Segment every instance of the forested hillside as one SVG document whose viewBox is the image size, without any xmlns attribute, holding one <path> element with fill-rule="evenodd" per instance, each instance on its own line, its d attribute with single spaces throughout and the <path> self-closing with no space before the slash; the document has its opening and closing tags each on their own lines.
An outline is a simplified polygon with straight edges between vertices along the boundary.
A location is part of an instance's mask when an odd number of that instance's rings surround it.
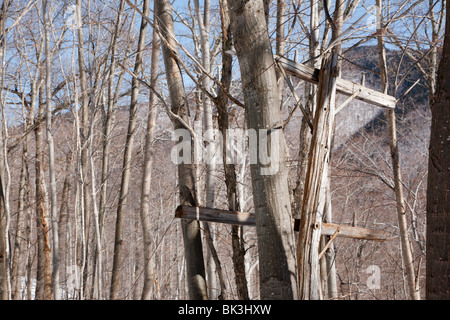
<svg viewBox="0 0 450 320">
<path fill-rule="evenodd" d="M 436 77 L 443 45 L 446 6 L 441 1 L 332 1 L 329 8 L 321 1 L 220 0 L 216 1 L 100 1 L 4 0 L 0 6 L 0 90 L 1 118 L 0 293 L 3 300 L 83 299 L 171 299 L 249 300 L 264 299 L 400 300 L 425 298 L 427 184 L 431 115 L 430 105 L 437 94 Z M 195 218 L 179 219 L 182 209 L 194 208 Z"/>
</svg>

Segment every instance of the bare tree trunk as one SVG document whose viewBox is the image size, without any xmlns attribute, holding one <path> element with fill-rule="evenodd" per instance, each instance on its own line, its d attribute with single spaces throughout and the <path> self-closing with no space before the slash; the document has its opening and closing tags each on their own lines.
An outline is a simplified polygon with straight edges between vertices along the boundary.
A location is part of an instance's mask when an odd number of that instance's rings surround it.
<svg viewBox="0 0 450 320">
<path fill-rule="evenodd" d="M 406 277 L 409 289 L 409 298 L 413 300 L 420 300 L 420 293 L 416 284 L 412 253 L 408 233 L 408 229 L 406 215 L 406 206 L 403 191 L 402 179 L 397 139 L 395 111 L 389 108 L 386 116 L 388 120 L 390 143 L 390 148 L 392 163 L 394 178 L 394 189 L 395 193 L 400 235 L 403 262 L 405 269 Z M 379 60 L 381 84 L 383 93 L 388 93 L 388 78 L 384 36 L 382 13 L 382 0 L 377 0 L 378 12 L 377 16 L 378 42 L 378 56 Z"/>
<path fill-rule="evenodd" d="M 6 189 L 5 164 L 7 160 L 4 143 L 4 134 L 3 127 L 6 123 L 6 121 L 2 121 L 0 128 L 0 154 L 0 217 L 0 288 L 0 298 L 3 300 L 11 300 L 11 284 L 10 263 L 11 265 L 10 257 L 9 234 L 10 213 L 8 207 L 8 201 Z M 3 115 L 3 102 L 1 102 L 1 112 Z M 0 99 L 2 98 L 0 94 Z"/>
<path fill-rule="evenodd" d="M 58 229 L 59 235 L 60 245 L 61 251 L 60 256 L 60 260 L 62 264 L 61 271 L 60 269 L 61 275 L 62 283 L 66 282 L 66 289 L 67 287 L 67 279 L 66 270 L 68 265 L 67 261 L 67 257 L 70 257 L 69 247 L 68 234 L 71 230 L 68 225 L 69 215 L 69 200 L 71 181 L 73 166 L 73 162 L 72 155 L 68 155 L 66 159 L 67 159 L 67 166 L 65 170 L 66 171 L 63 186 L 60 204 L 60 216 Z M 60 297 L 63 299 L 65 297 Z M 67 289 L 66 294 L 67 296 Z"/>
<path fill-rule="evenodd" d="M 95 242 L 96 247 L 95 250 L 95 259 L 93 271 L 94 275 L 93 292 L 93 299 L 103 299 L 102 285 L 103 281 L 102 280 L 103 277 L 102 272 L 102 246 L 101 242 L 100 221 L 96 198 L 95 174 L 94 159 L 92 153 L 90 154 L 91 174 L 91 184 L 92 200 L 94 217 L 95 237 L 96 235 Z M 92 135 L 91 138 L 92 141 Z"/>
<path fill-rule="evenodd" d="M 276 55 L 284 56 L 285 52 L 286 42 L 285 36 L 286 20 L 286 0 L 277 0 L 277 9 L 276 32 Z M 277 82 L 279 93 L 280 109 L 283 104 L 283 95 L 284 85 L 283 76 L 280 71 L 276 70 L 277 78 Z"/>
<path fill-rule="evenodd" d="M 151 183 L 154 152 L 152 145 L 154 137 L 154 133 L 157 114 L 156 96 L 155 92 L 150 91 L 149 108 L 147 122 L 147 129 L 145 139 L 145 149 L 143 169 L 143 176 L 141 194 L 141 206 L 140 210 L 143 232 L 144 260 L 144 285 L 141 300 L 151 300 L 153 292 L 154 266 L 152 227 L 152 223 L 150 213 Z M 157 85 L 159 68 L 159 60 L 161 48 L 161 43 L 158 31 L 154 29 L 152 43 L 151 78 L 151 86 L 156 89 Z M 154 18 L 154 28 L 157 28 L 157 22 Z M 154 11 L 156 14 L 156 2 L 154 5 Z"/>
<path fill-rule="evenodd" d="M 6 167 L 7 157 L 4 132 L 7 130 L 2 126 L 6 125 L 4 107 L 5 107 L 2 89 L 0 89 L 0 116 L 2 120 L 0 123 L 0 299 L 5 300 L 9 300 L 11 297 L 11 286 L 10 263 L 9 231 L 10 215 L 8 208 L 8 202 L 6 188 L 5 165 Z M 3 88 L 4 83 L 5 49 L 4 43 L 5 33 L 6 14 L 12 1 L 2 2 L 0 10 L 0 88 Z"/>
<path fill-rule="evenodd" d="M 279 95 L 272 51 L 262 2 L 254 0 L 245 1 L 229 0 L 232 25 L 232 32 L 240 67 L 246 111 L 247 129 L 254 130 L 260 137 L 259 147 L 249 152 L 259 151 L 260 159 L 256 164 L 251 164 L 251 169 L 253 196 L 255 207 L 260 273 L 260 299 L 293 299 L 297 297 L 295 261 L 295 250 L 288 184 L 285 166 L 285 144 L 280 111 Z M 270 163 L 263 164 L 267 159 L 263 150 L 270 150 L 271 159 Z M 268 132 L 267 137 L 262 135 Z M 271 165 L 270 169 L 264 166 Z"/>
<path fill-rule="evenodd" d="M 227 189 L 227 194 L 228 206 L 230 210 L 240 210 L 240 203 L 237 194 L 237 188 L 236 169 L 234 163 L 227 163 L 227 129 L 229 129 L 228 98 L 221 88 L 219 88 L 217 103 L 218 117 L 218 126 L 222 136 L 222 141 L 223 149 L 222 153 L 225 175 L 225 181 Z M 245 254 L 242 237 L 243 227 L 232 225 L 232 229 L 231 233 L 232 237 L 233 264 L 238 297 L 241 300 L 249 300 L 248 287 L 247 281 L 245 275 L 245 262 L 244 258 Z M 221 82 L 226 91 L 230 90 L 232 75 L 232 57 L 225 52 L 229 49 L 231 41 L 231 28 L 227 0 L 220 0 L 220 6 L 222 22 L 222 73 Z"/>
<path fill-rule="evenodd" d="M 58 222 L 57 199 L 56 181 L 55 162 L 55 154 L 52 127 L 52 90 L 51 85 L 52 69 L 52 55 L 50 45 L 50 33 L 51 23 L 49 15 L 50 11 L 48 0 L 43 0 L 43 16 L 45 41 L 46 71 L 45 81 L 46 103 L 46 133 L 48 146 L 49 166 L 50 194 L 50 216 L 52 231 L 52 242 L 53 246 L 52 265 L 52 281 L 53 299 L 56 300 L 60 299 L 60 254 L 59 245 Z"/>
<path fill-rule="evenodd" d="M 328 294 L 328 299 L 332 299 L 337 298 L 338 294 L 337 281 L 336 256 L 334 246 L 332 242 L 325 253 L 326 277 L 327 290 Z M 331 196 L 330 175 L 329 175 L 327 184 L 326 189 L 326 201 L 324 209 L 324 217 L 323 222 L 327 223 L 332 222 L 332 211 Z M 330 240 L 330 236 L 322 236 L 326 240 L 325 243 Z"/>
<path fill-rule="evenodd" d="M 432 37 L 431 41 L 433 45 L 432 46 L 430 54 L 430 67 L 429 72 L 430 70 L 429 78 L 430 96 L 434 96 L 436 89 L 436 75 L 438 62 L 438 48 L 436 44 L 438 43 L 440 37 L 439 32 L 440 24 L 436 20 L 434 10 L 430 10 L 428 18 L 431 20 L 431 27 Z M 429 0 L 429 7 L 430 9 L 434 7 L 434 1 Z M 445 8 L 442 4 L 442 10 L 445 10 Z"/>
<path fill-rule="evenodd" d="M 115 236 L 114 253 L 113 268 L 111 290 L 111 299 L 118 299 L 118 290 L 120 275 L 120 271 L 119 271 L 122 260 L 123 246 L 123 236 L 122 232 L 123 224 L 123 217 L 127 202 L 127 198 L 129 190 L 129 183 L 131 171 L 131 162 L 134 143 L 134 139 L 136 127 L 136 121 L 137 103 L 139 92 L 139 81 L 133 76 L 132 83 L 132 88 L 129 119 L 122 169 L 122 178 L 120 188 L 119 201 L 117 210 Z M 147 23 L 142 17 L 140 30 L 136 57 L 134 69 L 134 74 L 139 76 L 143 68 L 143 52 L 145 44 L 145 39 Z M 149 1 L 144 1 L 143 11 L 147 17 L 149 11 Z M 119 16 L 124 11 L 122 7 L 119 11 Z M 124 0 L 120 3 L 123 7 Z M 120 20 L 117 21 L 120 25 Z"/>
<path fill-rule="evenodd" d="M 206 159 L 205 192 L 206 196 L 205 203 L 205 207 L 215 208 L 215 177 L 216 165 L 215 161 L 218 151 L 215 147 L 215 143 L 213 119 L 211 102 L 206 93 L 202 90 L 203 120 L 204 138 L 206 142 Z M 206 259 L 207 277 L 209 293 L 208 294 L 211 300 L 216 294 L 216 288 L 217 284 L 216 271 L 218 276 L 221 289 L 221 299 L 227 299 L 227 290 L 221 265 L 214 243 L 214 226 L 207 223 L 203 223 L 205 230 L 205 238 L 208 245 L 208 249 Z M 210 31 L 210 0 L 204 0 L 203 16 L 198 0 L 194 0 L 195 8 L 200 34 L 202 53 L 202 67 L 209 73 L 211 72 L 210 61 L 209 35 Z M 211 79 L 207 76 L 202 74 L 202 87 L 207 91 L 211 91 Z"/>
<path fill-rule="evenodd" d="M 450 12 L 450 1 L 446 1 L 446 28 L 442 56 L 438 71 L 435 96 L 430 100 L 432 114 L 428 169 L 427 206 L 426 277 L 426 299 L 450 299 L 450 291 L 448 279 L 450 275 L 449 262 L 449 240 L 450 221 L 449 217 L 450 209 L 449 193 L 450 189 L 450 110 L 449 106 L 450 96 Z"/>
<path fill-rule="evenodd" d="M 80 84 L 81 94 L 81 126 L 80 130 L 81 142 L 81 152 L 80 161 L 81 169 L 80 171 L 81 175 L 83 210 L 81 214 L 83 215 L 83 226 L 84 230 L 82 231 L 83 237 L 83 255 L 84 259 L 82 267 L 83 273 L 87 273 L 87 256 L 88 250 L 87 245 L 89 237 L 90 215 L 90 211 L 91 203 L 90 199 L 89 166 L 89 134 L 90 136 L 89 127 L 90 122 L 89 119 L 90 114 L 89 109 L 89 95 L 87 87 L 86 65 L 85 56 L 83 32 L 81 14 L 81 0 L 77 0 L 76 5 L 77 30 L 78 46 L 78 64 Z M 84 281 L 81 287 L 84 287 L 86 281 Z"/>
<path fill-rule="evenodd" d="M 203 111 L 203 126 L 207 152 L 204 160 L 206 161 L 205 190 L 206 197 L 205 202 L 206 207 L 214 208 L 215 202 L 215 181 L 214 177 L 216 165 L 213 159 L 216 151 L 214 147 L 214 129 L 212 113 L 212 106 L 209 98 L 203 90 L 201 95 Z M 203 14 L 198 0 L 194 0 L 195 9 L 200 36 L 200 40 L 202 55 L 202 67 L 210 74 L 210 45 L 209 41 L 210 25 L 210 0 L 204 0 Z M 213 232 L 206 232 L 205 237 L 208 244 L 208 249 L 206 259 L 207 262 L 206 267 L 207 269 L 208 293 L 210 299 L 214 296 L 216 285 L 216 274 L 214 268 L 215 261 L 212 250 L 215 250 L 214 245 Z M 208 76 L 202 75 L 201 83 L 205 90 L 210 91 L 211 87 L 211 81 Z M 203 223 L 206 229 L 213 229 L 213 226 L 207 223 Z M 219 267 L 216 264 L 216 269 Z"/>
<path fill-rule="evenodd" d="M 21 300 L 21 293 L 22 279 L 24 275 L 24 257 L 28 235 L 25 229 L 25 218 L 27 202 L 26 200 L 28 187 L 28 166 L 27 162 L 28 152 L 28 137 L 23 141 L 21 167 L 18 198 L 18 205 L 16 231 L 16 235 L 14 239 L 14 244 L 11 273 L 12 293 L 12 299 L 17 300 Z M 28 121 L 24 118 L 24 129 L 26 130 L 28 126 Z"/>
<path fill-rule="evenodd" d="M 36 198 L 36 222 L 38 233 L 38 265 L 37 274 L 36 295 L 36 299 L 43 300 L 41 299 L 50 300 L 52 297 L 51 274 L 51 252 L 47 220 L 47 207 L 45 198 L 46 194 L 44 182 L 43 161 L 42 140 L 42 126 L 40 125 L 35 128 L 35 150 L 36 190 L 35 194 Z M 44 111 L 42 107 L 45 104 L 41 103 L 43 91 L 40 87 L 39 92 L 39 103 L 40 109 L 38 115 L 43 115 Z"/>
<path fill-rule="evenodd" d="M 185 123 L 189 123 L 189 110 L 187 102 L 181 73 L 177 61 L 178 55 L 174 35 L 174 25 L 170 3 L 168 0 L 157 0 L 157 17 L 163 43 L 162 49 L 171 103 L 172 114 L 173 113 L 182 119 Z M 198 221 L 182 221 L 182 228 L 185 251 L 186 265 L 186 275 L 189 291 L 190 298 L 196 300 L 203 300 L 207 299 L 207 287 L 205 279 L 205 269 L 203 257 L 201 234 Z M 180 163 L 178 166 L 178 183 L 179 187 L 181 204 L 192 205 L 196 205 L 195 194 L 195 185 L 194 168 L 192 164 Z M 173 124 L 175 130 L 180 129 L 187 129 L 179 120 L 174 119 Z"/>
</svg>

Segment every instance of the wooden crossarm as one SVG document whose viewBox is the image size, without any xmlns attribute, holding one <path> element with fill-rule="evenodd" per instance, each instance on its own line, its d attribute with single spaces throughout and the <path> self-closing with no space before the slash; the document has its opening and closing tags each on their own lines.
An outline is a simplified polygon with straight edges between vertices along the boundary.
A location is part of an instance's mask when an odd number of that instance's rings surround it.
<svg viewBox="0 0 450 320">
<path fill-rule="evenodd" d="M 385 108 L 393 109 L 396 105 L 396 98 L 392 96 L 382 93 L 351 81 L 340 78 L 336 78 L 336 88 L 337 92 L 351 97 L 355 92 L 359 92 L 355 98 L 355 99 L 363 101 L 370 104 Z M 275 56 L 276 61 L 284 68 L 285 72 L 303 80 L 318 85 L 318 74 L 319 70 L 290 60 L 278 55 Z"/>
<path fill-rule="evenodd" d="M 255 214 L 251 213 L 217 209 L 181 205 L 176 208 L 175 215 L 176 218 L 229 224 L 247 226 L 256 226 Z M 341 225 L 330 223 L 322 223 L 321 225 L 322 235 L 334 236 L 348 238 L 370 240 L 381 241 L 390 240 L 396 238 L 391 234 L 381 230 L 377 230 L 366 228 L 356 227 L 345 225 Z M 298 231 L 300 219 L 294 219 L 294 231 Z M 337 229 L 340 231 L 336 234 Z"/>
</svg>

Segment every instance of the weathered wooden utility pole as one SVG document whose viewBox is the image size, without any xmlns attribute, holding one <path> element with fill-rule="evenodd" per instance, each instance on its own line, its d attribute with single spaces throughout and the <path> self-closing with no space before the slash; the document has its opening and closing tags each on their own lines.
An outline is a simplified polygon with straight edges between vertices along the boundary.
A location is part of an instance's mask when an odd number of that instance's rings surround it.
<svg viewBox="0 0 450 320">
<path fill-rule="evenodd" d="M 313 131 L 309 153 L 308 168 L 305 182 L 304 193 L 300 222 L 300 228 L 298 236 L 297 259 L 297 264 L 299 280 L 299 298 L 303 300 L 316 300 L 321 299 L 321 289 L 319 255 L 319 248 L 322 223 L 322 217 L 326 194 L 325 189 L 328 182 L 328 171 L 334 125 L 335 99 L 336 92 L 337 52 L 333 49 L 330 55 L 324 58 L 319 78 L 319 83 L 317 95 L 317 107 L 313 124 Z"/>
<path fill-rule="evenodd" d="M 338 77 L 338 56 L 336 48 L 332 48 L 323 58 L 321 70 L 316 69 L 294 62 L 282 57 L 276 57 L 278 67 L 286 72 L 310 83 L 318 85 L 317 96 L 317 105 L 312 126 L 313 132 L 309 154 L 308 166 L 304 188 L 297 252 L 297 263 L 299 282 L 299 299 L 322 299 L 319 268 L 319 245 L 322 225 L 322 216 L 326 198 L 326 190 L 328 175 L 328 165 L 331 149 L 331 145 L 335 118 L 335 114 L 341 110 L 355 98 L 371 104 L 389 109 L 395 108 L 396 101 L 394 97 L 376 91 L 350 81 Z M 350 97 L 338 107 L 335 106 L 337 92 Z M 334 240 L 334 234 L 330 241 Z"/>
</svg>

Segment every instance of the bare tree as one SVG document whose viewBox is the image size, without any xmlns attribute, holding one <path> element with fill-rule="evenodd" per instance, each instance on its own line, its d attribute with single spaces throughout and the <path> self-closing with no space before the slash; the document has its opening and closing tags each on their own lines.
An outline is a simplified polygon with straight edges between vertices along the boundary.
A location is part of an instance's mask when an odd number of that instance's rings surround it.
<svg viewBox="0 0 450 320">
<path fill-rule="evenodd" d="M 50 17 L 50 5 L 48 0 L 43 0 L 43 17 L 45 40 L 45 54 L 46 58 L 45 81 L 46 105 L 46 132 L 48 147 L 49 168 L 50 186 L 50 215 L 52 230 L 52 242 L 53 246 L 52 263 L 53 267 L 52 272 L 52 284 L 53 298 L 56 300 L 60 299 L 60 285 L 59 281 L 60 277 L 60 254 L 59 245 L 58 222 L 57 197 L 55 163 L 55 157 L 54 142 L 52 128 L 52 86 L 51 82 L 52 78 L 52 55 L 50 45 L 51 22 Z"/>
<path fill-rule="evenodd" d="M 152 144 L 154 137 L 155 126 L 157 114 L 157 106 L 156 102 L 157 96 L 152 89 L 150 92 L 149 106 L 147 122 L 147 127 L 145 139 L 145 144 L 142 185 L 141 190 L 141 206 L 140 211 L 143 231 L 144 259 L 144 285 L 142 293 L 142 300 L 148 300 L 152 298 L 153 286 L 155 274 L 154 267 L 154 251 L 152 232 L 152 223 L 150 213 L 151 182 L 153 162 L 154 152 Z M 151 67 L 150 84 L 153 88 L 157 88 L 159 65 L 159 60 L 161 48 L 161 44 L 158 31 L 156 30 L 157 24 L 154 18 L 154 26 L 152 44 Z M 154 10 L 156 13 L 156 2 Z"/>
<path fill-rule="evenodd" d="M 111 51 L 111 59 L 109 68 L 108 83 L 108 115 L 106 127 L 107 130 L 105 135 L 106 143 L 109 143 L 110 137 L 111 123 L 115 108 L 116 98 L 116 90 L 114 90 L 114 76 L 117 66 L 116 62 L 117 56 L 116 58 L 117 43 L 125 5 L 125 1 L 121 0 L 119 6 L 114 32 L 112 36 Z M 116 223 L 114 247 L 113 267 L 111 281 L 110 299 L 117 299 L 119 292 L 120 267 L 122 260 L 122 218 L 123 220 L 122 211 L 118 212 L 116 219 Z M 109 153 L 109 148 L 106 146 L 106 152 Z"/>
<path fill-rule="evenodd" d="M 81 0 L 77 0 L 76 5 L 76 25 L 78 26 L 76 34 L 78 42 L 77 48 L 78 50 L 78 60 L 79 82 L 81 93 L 81 115 L 80 136 L 81 140 L 80 165 L 80 179 L 82 187 L 83 200 L 82 211 L 84 225 L 81 227 L 84 229 L 82 233 L 83 254 L 82 270 L 86 269 L 87 241 L 89 230 L 89 221 L 91 201 L 89 196 L 90 192 L 89 173 L 88 174 L 89 165 L 88 161 L 89 157 L 89 122 L 90 113 L 89 106 L 89 96 L 86 71 L 85 45 L 82 24 L 81 11 L 82 13 Z"/>
<path fill-rule="evenodd" d="M 122 168 L 122 178 L 120 188 L 119 201 L 117 209 L 116 226 L 113 272 L 112 280 L 111 299 L 117 299 L 118 295 L 119 268 L 120 268 L 123 246 L 122 247 L 123 236 L 122 231 L 123 217 L 126 208 L 129 189 L 129 185 L 131 170 L 131 163 L 134 141 L 136 126 L 136 116 L 139 91 L 139 81 L 133 76 L 132 83 L 132 89 L 129 115 L 128 128 L 125 145 L 125 149 Z M 143 57 L 147 27 L 147 23 L 143 17 L 141 23 L 136 57 L 135 59 L 134 74 L 139 76 L 143 69 Z M 147 16 L 149 12 L 149 5 L 148 1 L 144 1 L 144 6 L 143 11 Z M 119 9 L 119 16 L 123 13 L 124 0 L 121 3 L 121 9 Z"/>
<path fill-rule="evenodd" d="M 271 131 L 267 141 L 263 142 L 270 151 L 271 156 L 276 154 L 277 169 L 275 173 L 266 175 L 260 173 L 264 169 L 261 161 L 251 166 L 253 197 L 255 208 L 260 269 L 260 299 L 292 299 L 297 297 L 295 270 L 294 244 L 287 176 L 285 169 L 285 144 L 279 108 L 279 95 L 273 57 L 262 1 L 249 1 L 245 2 L 232 0 L 229 3 L 233 38 L 239 61 L 246 112 L 247 127 L 260 133 L 259 129 Z M 274 138 L 276 147 L 269 145 Z"/>
<path fill-rule="evenodd" d="M 449 299 L 449 284 L 447 280 L 449 276 L 448 261 L 449 244 L 448 239 L 449 222 L 448 215 L 450 211 L 449 190 L 450 181 L 449 177 L 450 133 L 450 112 L 448 104 L 450 96 L 449 90 L 450 86 L 449 79 L 450 66 L 449 62 L 450 54 L 450 2 L 446 0 L 446 22 L 444 44 L 441 60 L 438 71 L 436 94 L 431 101 L 432 118 L 429 153 L 428 170 L 427 203 L 427 223 L 426 262 L 427 266 L 426 283 L 426 299 Z"/>
<path fill-rule="evenodd" d="M 4 133 L 6 129 L 3 127 L 6 122 L 2 121 L 0 129 L 0 211 L 0 284 L 0 297 L 4 300 L 8 300 L 11 296 L 10 261 L 9 234 L 9 226 L 10 214 L 8 208 L 6 191 L 5 166 L 7 159 L 4 151 L 6 147 L 4 144 L 5 138 Z M 0 10 L 0 82 L 0 86 L 3 87 L 4 81 L 4 69 L 5 37 L 6 33 L 5 26 L 7 17 L 7 13 L 12 1 L 2 2 Z M 2 120 L 5 120 L 4 117 L 4 99 L 2 94 L 3 90 L 0 89 L 0 109 Z"/>
<path fill-rule="evenodd" d="M 46 198 L 46 189 L 43 166 L 42 133 L 43 135 L 42 125 L 38 125 L 35 130 L 35 172 L 35 179 L 36 189 L 35 193 L 36 201 L 36 225 L 38 232 L 38 261 L 36 298 L 50 300 L 52 299 L 52 285 L 51 276 L 52 272 L 51 267 L 51 247 L 49 238 L 48 213 Z M 39 105 L 38 116 L 44 116 L 44 108 L 45 104 L 43 99 L 44 91 L 42 86 L 40 86 L 38 92 L 38 103 Z"/>
<path fill-rule="evenodd" d="M 229 210 L 241 211 L 241 206 L 237 192 L 237 186 L 236 167 L 234 163 L 227 163 L 227 131 L 229 128 L 229 118 L 228 98 L 224 91 L 219 88 L 217 101 L 218 119 L 218 126 L 222 136 L 223 152 L 222 152 L 225 177 L 225 182 L 227 189 L 227 198 Z M 241 300 L 249 300 L 248 285 L 245 274 L 245 253 L 243 239 L 243 227 L 232 225 L 232 239 L 233 261 L 238 298 Z M 228 4 L 228 0 L 221 0 L 220 4 L 222 35 L 222 62 L 221 83 L 228 92 L 231 86 L 232 74 L 232 55 L 225 53 L 231 49 L 232 38 Z"/>
<path fill-rule="evenodd" d="M 161 32 L 162 46 L 162 50 L 171 104 L 171 112 L 179 118 L 173 120 L 174 129 L 189 129 L 184 125 L 189 122 L 189 110 L 188 106 L 180 68 L 178 62 L 179 57 L 177 51 L 177 45 L 174 36 L 174 25 L 171 7 L 169 1 L 165 0 L 156 0 L 158 25 Z M 186 274 L 190 298 L 196 300 L 203 299 L 207 299 L 207 290 L 200 229 L 198 221 L 182 221 L 182 228 L 185 251 L 186 265 Z M 181 204 L 196 205 L 195 178 L 193 164 L 182 163 L 177 165 L 178 169 L 178 183 Z M 181 119 L 184 123 L 180 122 Z"/>
<path fill-rule="evenodd" d="M 419 290 L 416 283 L 412 254 L 408 233 L 406 214 L 406 206 L 403 192 L 402 177 L 400 169 L 400 163 L 397 139 L 397 135 L 395 111 L 390 109 L 386 111 L 388 120 L 390 141 L 390 147 L 394 179 L 394 188 L 397 205 L 397 211 L 399 224 L 402 254 L 411 299 L 416 300 L 420 300 Z M 382 14 L 382 0 L 377 0 L 378 13 L 377 18 L 377 25 L 379 29 L 378 44 L 378 50 L 380 70 L 380 75 L 382 91 L 387 94 L 388 90 L 388 79 L 385 48 Z"/>
</svg>

